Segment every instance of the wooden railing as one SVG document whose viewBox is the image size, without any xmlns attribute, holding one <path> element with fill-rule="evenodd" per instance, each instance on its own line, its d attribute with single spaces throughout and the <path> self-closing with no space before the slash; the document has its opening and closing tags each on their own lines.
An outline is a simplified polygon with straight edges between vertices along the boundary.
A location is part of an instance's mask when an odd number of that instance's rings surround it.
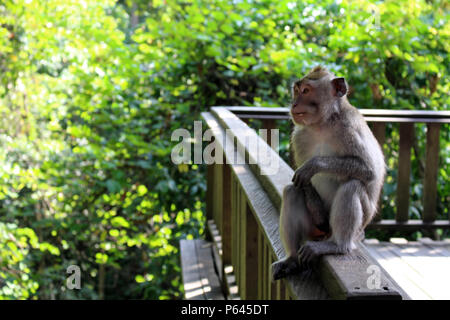
<svg viewBox="0 0 450 320">
<path fill-rule="evenodd" d="M 282 108 L 213 107 L 210 112 L 203 113 L 202 117 L 212 131 L 215 141 L 216 156 L 223 156 L 224 164 L 216 163 L 208 165 L 207 178 L 207 215 L 209 228 L 216 241 L 219 275 L 227 290 L 227 276 L 232 269 L 239 295 L 243 299 L 319 299 L 388 298 L 399 299 L 408 297 L 368 253 L 362 244 L 352 254 L 341 256 L 326 256 L 322 258 L 317 272 L 307 275 L 291 276 L 281 281 L 271 282 L 270 264 L 286 256 L 279 235 L 279 213 L 283 188 L 289 183 L 293 175 L 293 169 L 241 119 L 262 119 L 264 128 L 274 129 L 274 119 L 288 119 L 288 109 Z M 431 186 L 436 182 L 438 145 L 439 124 L 449 122 L 450 114 L 415 113 L 409 118 L 405 113 L 379 110 L 362 111 L 366 118 L 374 123 L 373 130 L 380 143 L 384 141 L 385 122 L 400 122 L 400 159 L 408 159 L 409 154 L 407 150 L 411 145 L 411 123 L 417 121 L 426 122 L 429 127 L 427 136 L 432 146 L 427 146 L 426 187 L 427 214 L 422 225 L 426 228 L 448 227 L 448 221 L 436 221 L 430 198 L 436 198 L 436 187 Z M 369 266 L 376 266 L 380 272 L 381 285 L 375 288 L 368 288 Z M 402 208 L 397 222 L 412 229 L 418 227 L 417 223 L 406 222 L 403 206 L 407 205 L 404 194 L 397 204 Z M 403 184 L 409 184 L 409 175 L 402 173 L 399 182 L 400 190 Z M 392 227 L 396 222 L 380 220 L 376 224 L 381 227 Z M 271 170 L 274 163 L 278 166 L 275 175 Z M 246 139 L 252 142 L 249 146 Z"/>
<path fill-rule="evenodd" d="M 383 219 L 380 213 L 367 228 L 373 228 L 397 230 L 418 230 L 444 228 L 450 228 L 450 220 L 436 220 L 437 178 L 439 163 L 439 138 L 440 130 L 445 124 L 445 130 L 449 129 L 450 117 L 450 111 L 424 111 L 368 109 L 359 109 L 372 129 L 372 131 L 382 147 L 386 141 L 386 123 L 393 123 L 398 124 L 400 137 L 399 146 L 398 171 L 396 194 L 396 213 L 395 220 Z M 424 170 L 423 193 L 423 215 L 421 220 L 409 220 L 410 181 L 411 163 L 411 150 L 413 146 L 415 131 L 415 124 L 423 123 L 427 126 L 426 141 L 426 153 Z M 249 119 L 257 119 L 262 120 L 262 127 L 269 130 L 276 128 L 275 120 L 289 120 L 289 112 L 287 108 L 233 107 L 228 107 L 228 109 L 245 121 Z"/>
</svg>

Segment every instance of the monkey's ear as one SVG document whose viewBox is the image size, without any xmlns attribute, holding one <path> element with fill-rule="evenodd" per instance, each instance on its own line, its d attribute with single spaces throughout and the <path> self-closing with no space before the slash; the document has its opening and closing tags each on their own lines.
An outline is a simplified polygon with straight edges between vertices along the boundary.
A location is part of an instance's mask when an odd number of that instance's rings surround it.
<svg viewBox="0 0 450 320">
<path fill-rule="evenodd" d="M 333 93 L 335 96 L 342 97 L 347 93 L 348 89 L 347 84 L 344 78 L 342 77 L 338 77 L 340 78 L 334 78 L 331 82 L 333 89 Z"/>
</svg>

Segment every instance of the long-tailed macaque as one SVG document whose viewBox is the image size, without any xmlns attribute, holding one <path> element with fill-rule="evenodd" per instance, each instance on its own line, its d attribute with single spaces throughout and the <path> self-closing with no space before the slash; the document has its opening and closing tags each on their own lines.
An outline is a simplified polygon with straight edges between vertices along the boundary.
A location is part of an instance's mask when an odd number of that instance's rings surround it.
<svg viewBox="0 0 450 320">
<path fill-rule="evenodd" d="M 291 183 L 284 188 L 280 220 L 280 232 L 287 255 L 286 259 L 273 263 L 272 268 L 273 276 L 275 280 L 314 266 L 320 256 L 328 254 L 344 254 L 354 249 L 356 241 L 360 240 L 365 227 L 376 213 L 377 204 L 385 174 L 385 163 L 381 148 L 359 111 L 349 103 L 346 96 L 348 88 L 344 78 L 337 77 L 321 66 L 315 68 L 306 76 L 293 84 L 293 102 L 290 113 L 295 126 L 291 139 L 295 162 L 297 168 Z"/>
</svg>

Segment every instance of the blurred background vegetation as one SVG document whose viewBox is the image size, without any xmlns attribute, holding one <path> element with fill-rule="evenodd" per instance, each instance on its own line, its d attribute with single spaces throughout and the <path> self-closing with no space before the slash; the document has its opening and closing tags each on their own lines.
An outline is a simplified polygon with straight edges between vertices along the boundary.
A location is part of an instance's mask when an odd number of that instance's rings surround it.
<svg viewBox="0 0 450 320">
<path fill-rule="evenodd" d="M 120 0 L 0 0 L 0 299 L 178 299 L 182 294 L 178 249 L 179 239 L 199 237 L 205 228 L 203 219 L 205 188 L 204 168 L 193 164 L 174 166 L 170 159 L 172 131 L 177 128 L 191 129 L 200 112 L 213 105 L 288 106 L 290 83 L 318 64 L 325 65 L 337 74 L 346 77 L 351 87 L 350 101 L 359 108 L 447 110 L 449 105 L 450 5 L 448 1 L 404 0 L 313 0 L 300 1 L 236 0 Z M 420 216 L 425 129 L 419 127 L 416 132 L 413 160 L 410 214 L 412 218 Z M 448 130 L 441 130 L 441 147 L 438 208 L 439 218 L 448 218 L 450 149 Z M 384 187 L 384 215 L 392 217 L 394 204 L 398 134 L 387 127 L 389 176 Z M 66 268 L 74 263 L 82 269 L 81 290 L 66 290 Z M 287 153 L 288 123 L 281 124 L 285 139 L 281 145 L 282 155 Z"/>
</svg>

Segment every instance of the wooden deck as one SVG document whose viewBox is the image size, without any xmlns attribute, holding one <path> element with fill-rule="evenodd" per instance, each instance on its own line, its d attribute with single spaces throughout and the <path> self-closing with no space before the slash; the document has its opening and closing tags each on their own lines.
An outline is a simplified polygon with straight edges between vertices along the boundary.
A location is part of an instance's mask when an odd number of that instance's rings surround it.
<svg viewBox="0 0 450 320">
<path fill-rule="evenodd" d="M 450 258 L 450 241 L 433 241 L 427 238 L 424 238 L 417 242 L 409 242 L 401 238 L 394 238 L 389 242 L 379 242 L 375 239 L 367 239 L 364 243 L 369 252 L 407 294 L 414 300 L 450 300 Z"/>
<path fill-rule="evenodd" d="M 185 300 L 223 300 L 225 299 L 215 266 L 213 255 L 212 245 L 211 243 L 201 239 L 194 240 L 181 240 L 180 244 L 182 275 L 184 284 L 185 296 Z"/>
</svg>

